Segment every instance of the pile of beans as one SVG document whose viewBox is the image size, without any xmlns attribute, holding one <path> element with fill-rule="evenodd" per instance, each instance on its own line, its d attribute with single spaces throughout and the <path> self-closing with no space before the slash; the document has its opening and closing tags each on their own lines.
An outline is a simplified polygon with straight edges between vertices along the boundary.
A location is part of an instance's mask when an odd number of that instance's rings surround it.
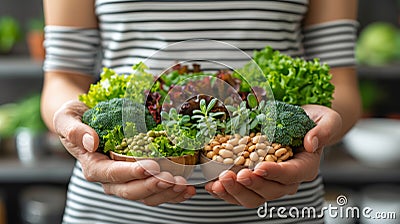
<svg viewBox="0 0 400 224">
<path fill-rule="evenodd" d="M 233 135 L 218 135 L 205 146 L 204 153 L 209 159 L 227 164 L 241 165 L 249 167 L 254 167 L 258 163 L 263 161 L 280 162 L 286 161 L 293 156 L 292 148 L 288 146 L 282 146 L 281 144 L 268 142 L 266 135 L 252 133 L 248 136 L 241 136 L 237 134 Z"/>
<path fill-rule="evenodd" d="M 153 157 L 157 155 L 153 154 L 157 152 L 153 149 L 153 145 L 151 144 L 154 139 L 155 138 L 163 135 L 166 136 L 166 132 L 164 131 L 152 131 L 152 130 L 145 133 L 139 133 L 139 134 L 132 137 L 126 138 L 125 137 L 121 143 L 122 144 L 116 145 L 116 149 L 118 153 L 126 154 L 130 151 L 133 156 L 144 157 Z"/>
</svg>

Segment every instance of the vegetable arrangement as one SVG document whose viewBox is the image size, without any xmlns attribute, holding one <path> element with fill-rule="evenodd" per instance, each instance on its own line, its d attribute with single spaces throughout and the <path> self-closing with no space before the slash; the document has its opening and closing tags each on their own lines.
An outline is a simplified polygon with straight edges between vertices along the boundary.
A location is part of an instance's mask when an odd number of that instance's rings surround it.
<svg viewBox="0 0 400 224">
<path fill-rule="evenodd" d="M 142 63 L 133 66 L 133 74 L 119 75 L 112 70 L 105 68 L 98 83 L 92 85 L 88 93 L 81 95 L 79 99 L 90 108 L 83 116 L 83 122 L 94 128 L 100 137 L 99 149 L 106 153 L 110 151 L 120 155 L 144 158 L 177 157 L 188 155 L 196 156 L 200 152 L 209 159 L 229 164 L 250 166 L 261 161 L 283 162 L 293 156 L 294 149 L 302 146 L 304 135 L 316 125 L 300 106 L 306 104 L 318 104 L 330 107 L 334 88 L 330 82 L 331 76 L 327 65 L 321 65 L 318 60 L 308 61 L 298 58 L 292 58 L 268 47 L 263 50 L 255 52 L 253 58 L 259 68 L 250 63 L 235 71 L 220 71 L 216 73 L 205 73 L 201 71 L 200 65 L 194 64 L 192 70 L 187 66 L 178 64 L 160 76 L 155 78 L 146 71 L 147 67 Z M 259 91 L 271 87 L 275 100 L 260 99 L 254 90 Z M 223 103 L 216 95 L 234 90 L 241 102 L 226 98 Z M 256 69 L 261 69 L 265 76 L 265 80 L 254 80 Z M 220 79 L 230 87 L 218 88 L 217 83 Z M 249 83 L 259 83 L 253 88 Z M 182 103 L 177 101 L 181 98 L 186 100 Z"/>
</svg>

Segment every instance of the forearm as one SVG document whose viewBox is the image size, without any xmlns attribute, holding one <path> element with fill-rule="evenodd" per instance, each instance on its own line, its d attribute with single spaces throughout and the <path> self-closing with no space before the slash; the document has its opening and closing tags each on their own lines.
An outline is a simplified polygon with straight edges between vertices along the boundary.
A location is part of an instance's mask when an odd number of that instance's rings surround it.
<svg viewBox="0 0 400 224">
<path fill-rule="evenodd" d="M 93 81 L 92 77 L 85 75 L 62 73 L 64 72 L 46 72 L 45 74 L 43 90 L 42 91 L 41 109 L 42 117 L 45 123 L 50 130 L 54 132 L 53 121 L 54 113 L 66 102 L 72 100 L 77 100 L 79 95 L 83 93 L 87 92 L 88 88 Z"/>
<path fill-rule="evenodd" d="M 333 75 L 332 82 L 335 86 L 334 99 L 332 104 L 332 108 L 339 113 L 342 119 L 342 125 L 341 132 L 336 134 L 331 140 L 331 144 L 335 143 L 338 141 L 350 130 L 360 117 L 362 111 L 360 95 L 359 96 L 358 82 L 355 68 L 332 68 L 331 72 Z"/>
</svg>

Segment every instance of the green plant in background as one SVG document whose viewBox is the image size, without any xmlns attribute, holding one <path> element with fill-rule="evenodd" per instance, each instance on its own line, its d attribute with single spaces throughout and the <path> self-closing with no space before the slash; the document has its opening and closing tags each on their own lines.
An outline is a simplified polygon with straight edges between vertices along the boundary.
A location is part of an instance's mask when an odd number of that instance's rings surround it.
<svg viewBox="0 0 400 224">
<path fill-rule="evenodd" d="M 22 34 L 21 28 L 19 23 L 17 20 L 10 16 L 4 16 L 0 17 L 0 52 L 5 53 L 6 53 L 10 52 L 14 45 L 20 40 L 21 40 Z"/>
<path fill-rule="evenodd" d="M 371 65 L 383 65 L 391 62 L 396 59 L 400 59 L 400 33 L 399 29 L 395 26 L 389 23 L 385 22 L 375 22 L 370 24 L 361 31 L 359 38 L 357 42 L 356 51 L 356 57 L 359 63 Z"/>
<path fill-rule="evenodd" d="M 43 18 L 33 18 L 28 21 L 27 26 L 28 30 L 33 31 L 43 31 L 45 25 L 44 20 Z"/>
<path fill-rule="evenodd" d="M 369 113 L 373 113 L 375 108 L 380 102 L 385 100 L 387 98 L 387 94 L 385 90 L 377 83 L 373 81 L 369 80 L 360 80 L 359 85 L 359 89 L 362 102 L 363 112 L 368 114 Z"/>
<path fill-rule="evenodd" d="M 15 103 L 4 104 L 0 106 L 0 137 L 11 137 L 16 133 L 17 129 L 23 127 L 28 129 L 34 133 L 40 133 L 46 131 L 47 129 L 41 117 L 40 108 L 40 101 L 41 99 L 40 94 L 36 94 L 26 97 Z"/>
</svg>

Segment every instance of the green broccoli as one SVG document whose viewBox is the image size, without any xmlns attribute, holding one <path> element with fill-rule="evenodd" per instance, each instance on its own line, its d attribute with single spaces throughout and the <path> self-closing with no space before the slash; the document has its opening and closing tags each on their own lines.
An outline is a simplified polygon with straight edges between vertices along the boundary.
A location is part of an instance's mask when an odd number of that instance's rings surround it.
<svg viewBox="0 0 400 224">
<path fill-rule="evenodd" d="M 122 128 L 123 126 L 123 113 L 128 114 L 139 114 L 137 111 L 140 105 L 128 103 L 127 99 L 123 98 L 116 98 L 106 101 L 102 101 L 97 104 L 92 108 L 88 110 L 84 113 L 82 118 L 82 122 L 88 125 L 94 129 L 99 136 L 100 140 L 99 148 L 104 149 L 105 144 L 106 146 L 111 147 L 107 142 L 115 142 L 120 143 L 124 137 Z M 151 129 L 155 127 L 155 122 L 150 114 L 147 109 L 145 112 L 145 123 L 146 127 L 136 127 L 138 131 L 146 131 Z M 126 123 L 130 123 L 130 121 L 126 121 Z M 117 139 L 109 139 L 111 138 L 119 138 Z M 141 130 L 145 128 L 147 130 Z"/>
<path fill-rule="evenodd" d="M 82 119 L 83 123 L 87 124 L 95 130 L 99 136 L 100 140 L 99 148 L 103 148 L 105 143 L 104 138 L 108 133 L 110 131 L 114 129 L 114 127 L 122 125 L 122 108 L 124 100 L 123 98 L 116 98 L 106 101 L 102 101 L 97 104 L 92 108 L 86 111 L 83 115 Z"/>
<path fill-rule="evenodd" d="M 304 137 L 309 130 L 316 126 L 315 122 L 308 116 L 302 107 L 295 105 L 288 104 L 281 101 L 275 101 L 276 118 L 274 138 L 274 142 L 295 147 L 302 146 Z"/>
</svg>

